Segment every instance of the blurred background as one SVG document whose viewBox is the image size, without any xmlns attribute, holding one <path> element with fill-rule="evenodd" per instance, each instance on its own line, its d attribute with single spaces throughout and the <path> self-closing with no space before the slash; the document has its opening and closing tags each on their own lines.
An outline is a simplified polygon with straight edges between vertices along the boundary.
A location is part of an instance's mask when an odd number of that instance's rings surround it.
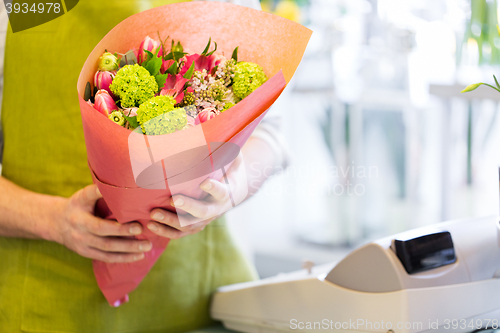
<svg viewBox="0 0 500 333">
<path fill-rule="evenodd" d="M 363 243 L 408 229 L 452 219 L 498 214 L 498 168 L 500 157 L 500 123 L 498 105 L 500 93 L 484 86 L 471 93 L 459 94 L 466 85 L 480 81 L 494 84 L 493 74 L 500 74 L 500 36 L 496 28 L 500 13 L 500 4 L 494 0 L 261 0 L 264 10 L 295 20 L 314 31 L 302 62 L 291 83 L 270 112 L 283 116 L 283 131 L 290 148 L 291 162 L 288 168 L 270 179 L 256 196 L 229 213 L 231 227 L 243 248 L 256 265 L 261 277 L 299 269 L 303 260 L 310 260 L 317 264 L 337 261 Z"/>
</svg>

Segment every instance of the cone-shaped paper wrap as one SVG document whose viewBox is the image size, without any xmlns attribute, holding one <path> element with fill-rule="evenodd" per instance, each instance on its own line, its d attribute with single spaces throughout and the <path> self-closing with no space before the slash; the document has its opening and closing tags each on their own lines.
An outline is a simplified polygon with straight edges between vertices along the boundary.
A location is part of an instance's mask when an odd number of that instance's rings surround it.
<svg viewBox="0 0 500 333">
<path fill-rule="evenodd" d="M 104 199 L 97 204 L 97 214 L 103 217 L 117 220 L 121 223 L 138 221 L 144 225 L 150 220 L 150 212 L 155 206 L 173 210 L 169 203 L 170 195 L 181 193 L 198 199 L 203 195 L 198 185 L 207 178 L 221 179 L 223 167 L 227 168 L 271 106 L 281 93 L 297 68 L 311 34 L 310 30 L 286 19 L 259 11 L 235 5 L 210 2 L 194 2 L 169 5 L 152 9 L 132 16 L 120 23 L 106 35 L 90 54 L 81 72 L 78 82 L 78 89 L 89 167 Z M 219 52 L 229 57 L 235 47 L 239 46 L 239 60 L 260 64 L 270 79 L 255 91 L 235 106 L 207 122 L 185 130 L 166 135 L 150 136 L 128 130 L 115 124 L 84 101 L 83 97 L 86 83 L 91 82 L 97 67 L 98 59 L 106 49 L 112 52 L 124 53 L 137 47 L 146 36 L 156 37 L 158 33 L 162 36 L 181 41 L 185 51 L 191 53 L 202 52 L 209 38 L 217 42 Z M 148 238 L 153 244 L 153 249 L 145 254 L 145 259 L 138 262 L 126 264 L 109 264 L 94 260 L 94 271 L 99 287 L 110 304 L 116 306 L 128 300 L 128 293 L 135 289 L 151 268 L 166 247 L 169 240 L 155 235 L 146 228 L 140 238 Z"/>
</svg>

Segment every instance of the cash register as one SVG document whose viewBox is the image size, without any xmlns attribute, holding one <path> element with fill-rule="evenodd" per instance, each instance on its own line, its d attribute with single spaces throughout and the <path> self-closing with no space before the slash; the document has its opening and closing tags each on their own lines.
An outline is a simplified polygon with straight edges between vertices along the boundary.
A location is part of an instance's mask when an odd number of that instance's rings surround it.
<svg viewBox="0 0 500 333">
<path fill-rule="evenodd" d="M 375 241 L 356 249 L 337 264 L 324 265 L 256 281 L 220 287 L 212 298 L 211 317 L 221 321 L 226 328 L 240 332 L 313 332 L 324 331 L 410 333 L 430 331 L 437 332 L 467 332 L 500 328 L 500 256 L 498 215 L 442 223 L 408 231 Z"/>
</svg>

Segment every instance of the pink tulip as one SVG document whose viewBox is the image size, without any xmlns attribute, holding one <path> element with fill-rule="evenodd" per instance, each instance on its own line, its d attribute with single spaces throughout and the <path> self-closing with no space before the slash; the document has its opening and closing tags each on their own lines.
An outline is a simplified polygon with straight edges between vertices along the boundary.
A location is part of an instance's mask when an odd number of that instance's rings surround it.
<svg viewBox="0 0 500 333">
<path fill-rule="evenodd" d="M 98 111 L 107 116 L 113 111 L 118 109 L 113 99 L 106 90 L 102 89 L 98 91 L 97 92 L 95 96 L 94 108 Z"/>
<path fill-rule="evenodd" d="M 198 71 L 202 71 L 204 68 L 209 74 L 214 67 L 218 66 L 221 61 L 217 55 L 204 56 L 199 54 L 186 55 L 186 60 L 180 72 L 181 75 L 183 75 L 189 70 L 194 60 L 195 64 L 194 70 Z"/>
<path fill-rule="evenodd" d="M 111 96 L 111 97 L 115 98 L 114 94 L 111 91 L 109 87 L 111 84 L 116 72 L 104 71 L 98 71 L 95 73 L 94 80 L 94 86 L 99 90 L 103 89 L 107 91 Z"/>
<path fill-rule="evenodd" d="M 147 53 L 143 50 L 146 50 L 154 54 L 155 54 L 159 47 L 158 56 L 162 57 L 162 50 L 160 42 L 153 39 L 148 36 L 146 36 L 144 40 L 141 43 L 139 47 L 138 56 L 137 55 L 138 63 L 140 64 L 147 59 Z"/>
<path fill-rule="evenodd" d="M 175 75 L 168 74 L 166 82 L 159 95 L 166 95 L 171 96 L 175 98 L 177 103 L 183 102 L 184 94 L 184 87 L 187 81 L 189 81 L 179 74 Z"/>
<path fill-rule="evenodd" d="M 213 107 L 208 107 L 210 108 L 206 108 L 199 113 L 195 120 L 195 124 L 198 124 L 203 123 L 215 117 L 218 113 Z"/>
</svg>

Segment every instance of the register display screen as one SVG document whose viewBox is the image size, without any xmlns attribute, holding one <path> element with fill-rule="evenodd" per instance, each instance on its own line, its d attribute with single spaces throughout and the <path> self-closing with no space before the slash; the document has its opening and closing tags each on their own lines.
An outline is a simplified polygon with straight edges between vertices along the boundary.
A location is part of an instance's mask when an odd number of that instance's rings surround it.
<svg viewBox="0 0 500 333">
<path fill-rule="evenodd" d="M 408 274 L 413 274 L 432 269 L 456 262 L 456 258 L 452 238 L 450 232 L 441 232 L 405 240 L 397 239 L 394 240 L 394 248 L 397 256 L 403 265 Z"/>
</svg>

